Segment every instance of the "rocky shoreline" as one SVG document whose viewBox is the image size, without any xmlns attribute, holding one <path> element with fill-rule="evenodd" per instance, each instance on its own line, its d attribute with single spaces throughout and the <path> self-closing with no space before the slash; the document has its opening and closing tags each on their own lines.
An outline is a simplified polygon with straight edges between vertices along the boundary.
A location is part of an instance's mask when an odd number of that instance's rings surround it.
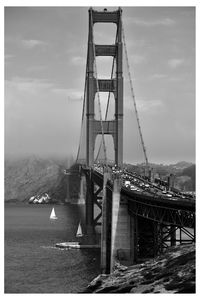
<svg viewBox="0 0 200 300">
<path fill-rule="evenodd" d="M 112 274 L 108 275 L 103 274 L 94 279 L 82 293 L 195 293 L 196 288 L 195 285 L 195 244 L 188 245 L 182 245 L 169 248 L 166 253 L 148 261 L 128 267 L 117 265 L 115 270 Z"/>
</svg>

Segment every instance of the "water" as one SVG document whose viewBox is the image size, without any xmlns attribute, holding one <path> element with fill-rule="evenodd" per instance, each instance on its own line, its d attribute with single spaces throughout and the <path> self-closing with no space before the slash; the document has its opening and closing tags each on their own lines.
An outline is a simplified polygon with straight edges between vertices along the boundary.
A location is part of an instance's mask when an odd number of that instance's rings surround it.
<svg viewBox="0 0 200 300">
<path fill-rule="evenodd" d="M 78 249 L 68 250 L 62 250 L 54 247 L 57 242 L 76 241 L 75 235 L 81 215 L 77 205 L 58 205 L 54 206 L 58 220 L 50 221 L 49 217 L 52 209 L 52 205 L 5 204 L 5 293 L 77 293 L 82 291 L 92 279 L 100 273 L 100 255 L 99 250 L 82 250 Z"/>
</svg>

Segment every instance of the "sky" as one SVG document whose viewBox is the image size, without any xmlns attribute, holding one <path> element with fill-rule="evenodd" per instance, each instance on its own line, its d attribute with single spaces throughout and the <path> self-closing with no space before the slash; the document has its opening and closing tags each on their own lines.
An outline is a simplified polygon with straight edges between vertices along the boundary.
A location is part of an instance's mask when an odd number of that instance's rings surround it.
<svg viewBox="0 0 200 300">
<path fill-rule="evenodd" d="M 86 63 L 88 30 L 88 7 L 11 7 L 5 7 L 4 21 L 5 71 L 5 101 L 4 105 L 5 119 L 5 155 L 21 155 L 28 154 L 51 155 L 71 155 L 75 157 L 78 149 L 80 135 Z M 133 82 L 134 90 L 143 136 L 149 161 L 157 163 L 172 163 L 184 160 L 195 163 L 195 7 L 122 7 L 122 15 L 129 61 Z M 128 79 L 126 63 L 125 58 L 123 62 L 124 72 L 124 162 L 137 163 L 144 161 Z M 94 41 L 99 44 L 110 44 L 114 43 L 116 28 L 114 24 L 96 24 L 94 30 Z M 98 78 L 105 78 L 110 76 L 111 64 L 111 58 L 97 58 Z M 103 10 L 104 7 L 93 7 L 97 10 Z M 109 7 L 108 10 L 114 10 L 118 7 Z"/>
</svg>

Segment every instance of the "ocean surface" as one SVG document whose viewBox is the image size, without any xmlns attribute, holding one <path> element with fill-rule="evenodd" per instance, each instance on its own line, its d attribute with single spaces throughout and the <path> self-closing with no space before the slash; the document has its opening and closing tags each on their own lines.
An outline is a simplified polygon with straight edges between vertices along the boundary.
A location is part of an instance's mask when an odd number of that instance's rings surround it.
<svg viewBox="0 0 200 300">
<path fill-rule="evenodd" d="M 49 218 L 53 205 L 5 204 L 5 266 L 4 270 L 5 286 L 5 293 L 81 293 L 91 280 L 95 278 L 100 272 L 100 250 L 82 250 L 78 249 L 68 250 L 62 250 L 55 247 L 56 243 L 70 241 L 77 241 L 75 237 L 79 222 L 82 217 L 82 214 L 79 205 L 54 205 L 55 210 L 58 220 L 51 221 Z"/>
</svg>

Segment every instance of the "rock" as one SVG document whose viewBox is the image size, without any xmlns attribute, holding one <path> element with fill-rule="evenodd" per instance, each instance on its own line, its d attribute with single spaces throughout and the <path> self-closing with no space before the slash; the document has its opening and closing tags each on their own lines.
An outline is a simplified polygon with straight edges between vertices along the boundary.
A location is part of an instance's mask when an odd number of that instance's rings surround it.
<svg viewBox="0 0 200 300">
<path fill-rule="evenodd" d="M 84 292 L 89 293 L 195 293 L 195 244 L 190 245 L 181 245 L 169 248 L 165 254 L 161 255 L 154 259 L 149 260 L 141 264 L 137 264 L 127 268 L 120 268 L 120 265 L 111 275 L 100 275 L 95 279 L 91 283 Z"/>
<path fill-rule="evenodd" d="M 115 262 L 114 271 L 124 271 L 128 269 L 128 267 L 123 265 L 118 262 Z"/>
</svg>

